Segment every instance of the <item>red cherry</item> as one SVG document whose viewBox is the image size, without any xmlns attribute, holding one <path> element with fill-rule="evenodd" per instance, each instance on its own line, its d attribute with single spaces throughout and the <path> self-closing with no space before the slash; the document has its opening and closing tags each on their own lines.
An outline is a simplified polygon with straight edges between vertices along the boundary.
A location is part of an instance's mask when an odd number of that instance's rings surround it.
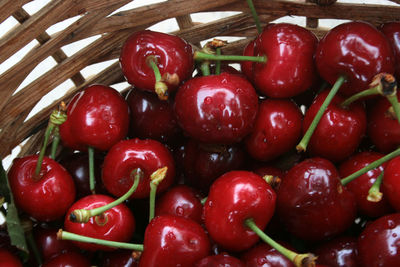
<svg viewBox="0 0 400 267">
<path fill-rule="evenodd" d="M 250 131 L 256 116 L 258 104 L 258 97 L 252 85 L 245 79 L 239 76 L 226 73 L 222 74 L 193 78 L 182 85 L 179 89 L 175 98 L 174 108 L 179 124 L 189 136 L 199 141 L 207 143 L 215 143 L 228 144 L 237 142 L 243 139 Z"/>
<path fill-rule="evenodd" d="M 236 258 L 225 253 L 221 254 L 208 256 L 195 263 L 194 267 L 211 267 L 209 266 L 216 267 L 227 267 L 225 266 L 234 267 L 245 267 L 245 264 L 240 260 Z"/>
<path fill-rule="evenodd" d="M 88 267 L 92 266 L 90 262 L 87 258 L 80 253 L 76 252 L 70 251 L 58 255 L 52 258 L 43 264 L 42 267 L 73 267 Z"/>
<path fill-rule="evenodd" d="M 269 97 L 280 98 L 292 97 L 301 93 L 308 89 L 312 84 L 316 77 L 313 57 L 317 44 L 317 39 L 313 33 L 306 29 L 297 25 L 282 23 L 267 26 L 255 41 L 254 50 L 254 56 L 267 56 L 267 63 L 254 63 L 252 69 L 252 77 L 250 80 L 254 82 L 256 88 L 263 94 Z"/>
<path fill-rule="evenodd" d="M 156 59 L 156 63 L 159 69 L 161 76 L 168 74 L 172 75 L 177 74 L 180 82 L 190 78 L 194 67 L 193 56 L 193 51 L 191 45 L 179 37 L 159 32 L 145 30 L 136 32 L 127 39 L 121 51 L 120 60 L 122 70 L 128 82 L 139 89 L 150 91 L 154 91 L 156 79 L 153 71 L 148 65 L 147 58 L 153 55 Z M 177 89 L 179 83 L 173 84 L 168 83 L 168 92 L 170 93 Z"/>
<path fill-rule="evenodd" d="M 17 256 L 16 256 L 6 249 L 4 248 L 0 248 L 0 266 L 9 267 L 21 267 L 23 266 L 22 263 Z"/>
<path fill-rule="evenodd" d="M 359 267 L 358 260 L 357 238 L 344 236 L 342 237 L 336 238 L 319 245 L 318 246 L 315 251 L 315 255 L 317 256 L 317 263 L 332 267 Z"/>
<path fill-rule="evenodd" d="M 242 61 L 240 62 L 241 66 L 241 70 L 244 75 L 252 82 L 253 70 L 253 62 L 249 61 Z M 254 54 L 255 40 L 252 40 L 246 45 L 243 51 L 243 56 L 254 56 Z"/>
<path fill-rule="evenodd" d="M 374 76 L 383 72 L 390 73 L 394 73 L 394 62 L 392 49 L 388 41 L 382 33 L 369 23 L 357 21 L 344 23 L 337 26 L 330 30 L 320 41 L 317 48 L 315 58 L 319 74 L 327 81 L 333 85 L 340 76 L 344 75 L 346 79 L 345 83 L 341 86 L 340 90 L 342 94 L 348 96 L 367 89 L 369 84 Z"/>
<path fill-rule="evenodd" d="M 200 197 L 195 190 L 185 185 L 177 185 L 172 188 L 166 192 L 157 200 L 155 212 L 155 216 L 171 214 L 170 215 L 180 216 L 191 219 L 195 221 L 200 224 L 202 223 L 202 216 L 203 206 L 200 201 Z"/>
<path fill-rule="evenodd" d="M 363 232 L 361 234 L 358 239 L 358 246 L 360 266 L 367 267 L 377 266 L 394 267 L 398 267 L 400 260 L 400 253 L 397 252 L 400 250 L 400 213 L 394 213 L 379 218 L 367 225 Z"/>
<path fill-rule="evenodd" d="M 372 202 L 367 199 L 369 190 L 384 169 L 387 164 L 384 164 L 360 176 L 346 185 L 346 188 L 352 192 L 356 199 L 358 212 L 369 217 L 380 217 L 393 211 L 393 210 L 387 201 L 387 196 L 384 194 L 382 199 L 377 202 Z M 365 167 L 375 161 L 384 156 L 385 155 L 375 152 L 362 152 L 353 156 L 341 164 L 339 170 L 341 177 L 345 177 Z"/>
<path fill-rule="evenodd" d="M 264 229 L 274 213 L 276 194 L 268 183 L 259 176 L 254 173 L 246 171 L 231 171 L 218 178 L 212 185 L 204 207 L 205 224 L 211 238 L 224 248 L 230 251 L 242 251 L 249 248 L 257 242 L 259 238 L 257 234 L 244 225 L 245 220 L 251 217 L 260 229 Z"/>
<path fill-rule="evenodd" d="M 144 240 L 144 250 L 140 258 L 139 267 L 154 267 L 158 266 L 171 267 L 179 266 L 184 267 L 190 267 L 194 266 L 194 263 L 210 254 L 210 242 L 203 228 L 195 222 L 187 218 L 169 215 L 162 215 L 154 218 L 146 228 Z"/>
<path fill-rule="evenodd" d="M 294 148 L 301 135 L 302 123 L 302 114 L 299 108 L 292 102 L 289 100 L 266 99 L 260 103 L 258 112 L 253 130 L 249 136 L 245 140 L 248 153 L 254 158 L 261 161 L 269 161 L 287 152 L 291 149 Z"/>
<path fill-rule="evenodd" d="M 67 109 L 67 121 L 60 126 L 60 134 L 62 139 L 67 145 L 71 145 L 75 149 L 81 149 L 88 146 L 101 150 L 108 150 L 117 142 L 126 137 L 129 126 L 129 108 L 126 102 L 119 93 L 113 88 L 102 85 L 92 85 L 75 95 Z"/>
<path fill-rule="evenodd" d="M 47 157 L 44 157 L 39 177 L 36 177 L 35 172 L 38 159 L 38 155 L 32 155 L 21 158 L 16 158 L 8 174 L 9 183 L 14 196 L 15 201 L 18 207 L 35 219 L 39 221 L 52 221 L 63 217 L 68 209 L 75 199 L 75 185 L 70 175 L 59 163 Z"/>
<path fill-rule="evenodd" d="M 295 267 L 294 263 L 275 249 L 265 243 L 260 243 L 247 251 L 243 254 L 241 258 L 247 266 L 245 267 L 266 267 L 264 266 L 273 267 Z M 284 246 L 289 247 L 288 244 Z"/>
<path fill-rule="evenodd" d="M 380 29 L 387 38 L 392 46 L 394 52 L 395 68 L 395 75 L 397 80 L 400 80 L 400 22 L 396 22 L 392 21 L 394 22 L 388 22 L 383 24 L 380 28 Z"/>
<path fill-rule="evenodd" d="M 102 215 L 91 217 L 87 223 L 79 223 L 71 221 L 71 217 L 70 215 L 74 210 L 83 209 L 88 210 L 104 206 L 114 201 L 114 199 L 105 195 L 96 195 L 87 196 L 79 200 L 72 205 L 68 211 L 67 215 L 64 222 L 64 227 L 66 231 L 85 236 L 119 242 L 126 242 L 130 240 L 135 229 L 135 220 L 133 214 L 126 205 L 120 204 L 102 213 Z M 83 249 L 92 251 L 99 250 L 113 250 L 113 248 L 88 243 L 78 242 L 74 242 L 75 245 Z"/>
<path fill-rule="evenodd" d="M 289 232 L 296 236 L 305 240 L 317 241 L 337 235 L 341 233 L 351 226 L 355 218 L 356 212 L 356 205 L 354 197 L 346 188 L 342 186 L 338 173 L 334 165 L 330 161 L 320 158 L 311 158 L 305 160 L 291 168 L 283 179 L 277 192 L 277 211 L 279 216 Z"/>
<path fill-rule="evenodd" d="M 400 211 L 400 182 L 399 178 L 400 174 L 400 157 L 395 157 L 387 163 L 386 167 L 384 171 L 384 176 L 382 182 L 383 195 L 385 196 L 387 200 L 396 211 Z"/>
<path fill-rule="evenodd" d="M 161 143 L 157 141 L 149 139 L 145 140 L 141 140 L 136 138 L 136 139 L 125 140 L 121 141 L 111 148 L 107 154 L 104 160 L 102 172 L 102 179 L 105 187 L 109 192 L 115 196 L 121 196 L 129 190 L 133 183 L 133 181 L 130 177 L 132 171 L 138 168 L 143 172 L 144 178 L 140 180 L 139 184 L 136 190 L 131 196 L 131 198 L 144 198 L 149 196 L 150 190 L 150 175 L 157 170 L 164 167 L 168 168 L 166 176 L 157 187 L 157 192 L 163 192 L 171 185 L 174 179 L 175 173 L 174 161 L 172 156 L 168 149 Z"/>
</svg>

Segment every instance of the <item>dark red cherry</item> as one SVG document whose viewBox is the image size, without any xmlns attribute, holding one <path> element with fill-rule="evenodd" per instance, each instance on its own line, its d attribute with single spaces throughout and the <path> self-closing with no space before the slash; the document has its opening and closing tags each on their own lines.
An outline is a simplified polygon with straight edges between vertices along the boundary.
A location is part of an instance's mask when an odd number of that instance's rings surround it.
<svg viewBox="0 0 400 267">
<path fill-rule="evenodd" d="M 395 213 L 393 214 L 385 215 L 368 224 L 358 239 L 358 249 L 360 266 L 367 267 L 378 266 L 391 267 L 395 267 L 399 266 L 400 258 L 400 213 Z"/>
<path fill-rule="evenodd" d="M 130 250 L 118 250 L 110 252 L 109 252 L 105 254 L 101 264 L 100 263 L 100 267 L 137 267 L 138 265 L 138 260 L 133 256 L 133 252 Z"/>
<path fill-rule="evenodd" d="M 346 188 L 342 186 L 339 175 L 335 167 L 330 161 L 320 158 L 311 158 L 303 161 L 291 168 L 282 180 L 277 195 L 277 212 L 282 222 L 290 233 L 304 240 L 316 241 L 335 236 L 341 233 L 351 226 L 356 216 L 356 205 L 354 196 Z"/>
<path fill-rule="evenodd" d="M 268 183 L 255 173 L 244 171 L 231 171 L 218 178 L 212 185 L 204 207 L 204 215 L 206 227 L 211 238 L 222 247 L 230 251 L 242 251 L 248 249 L 258 241 L 259 237 L 249 228 L 244 225 L 245 219 L 252 218 L 259 229 L 264 229 L 270 220 L 275 210 L 275 204 L 276 194 Z"/>
<path fill-rule="evenodd" d="M 358 147 L 365 133 L 367 125 L 367 119 L 364 107 L 359 103 L 354 103 L 347 107 L 342 107 L 341 104 L 345 99 L 337 94 L 332 100 L 325 111 L 308 144 L 307 150 L 313 156 L 319 156 L 335 162 L 341 161 L 349 157 Z M 303 134 L 305 134 L 321 106 L 328 95 L 329 91 L 325 90 L 317 96 L 305 114 L 303 124 Z"/>
<path fill-rule="evenodd" d="M 194 267 L 211 267 L 209 266 L 216 267 L 227 267 L 225 266 L 234 267 L 245 267 L 245 264 L 240 260 L 235 257 L 228 255 L 230 254 L 223 253 L 221 254 L 208 256 L 195 263 Z"/>
<path fill-rule="evenodd" d="M 148 56 L 154 56 L 161 76 L 177 74 L 179 80 L 177 84 L 172 84 L 168 83 L 168 93 L 172 92 L 178 88 L 179 83 L 191 77 L 194 66 L 193 57 L 193 53 L 191 45 L 179 37 L 159 32 L 146 30 L 136 32 L 127 39 L 121 51 L 120 62 L 122 70 L 128 82 L 139 89 L 150 91 L 154 91 L 156 79 L 153 71 L 148 64 Z"/>
<path fill-rule="evenodd" d="M 192 220 L 182 217 L 170 215 L 162 215 L 154 218 L 146 228 L 144 240 L 144 250 L 140 258 L 139 267 L 155 267 L 159 266 L 170 267 L 180 266 L 183 267 L 193 267 L 195 262 L 209 255 L 210 251 L 210 242 L 207 235 L 202 227 Z"/>
<path fill-rule="evenodd" d="M 249 61 L 241 61 L 240 66 L 241 64 L 241 70 L 244 75 L 251 81 L 253 74 L 253 62 Z M 246 45 L 243 51 L 243 56 L 254 56 L 254 54 L 255 40 L 252 40 Z"/>
<path fill-rule="evenodd" d="M 66 231 L 85 236 L 119 242 L 127 242 L 131 239 L 135 229 L 135 220 L 133 214 L 125 204 L 120 204 L 108 210 L 97 216 L 91 217 L 87 223 L 72 222 L 70 214 L 75 210 L 80 209 L 85 209 L 87 210 L 92 209 L 106 205 L 114 201 L 114 199 L 105 195 L 94 194 L 84 197 L 73 204 L 68 211 L 64 223 L 64 227 Z M 114 248 L 94 244 L 79 242 L 74 242 L 75 245 L 82 249 L 93 251 L 100 250 L 114 250 Z"/>
<path fill-rule="evenodd" d="M 400 211 L 400 179 L 399 181 L 400 175 L 400 157 L 395 157 L 387 163 L 386 167 L 384 171 L 384 176 L 382 182 L 383 195 L 394 209 L 397 211 Z"/>
<path fill-rule="evenodd" d="M 8 250 L 4 248 L 0 248 L 0 266 L 9 267 L 21 267 L 23 266 L 22 263 L 19 258 Z"/>
<path fill-rule="evenodd" d="M 164 192 L 173 182 L 175 174 L 174 160 L 169 150 L 161 143 L 155 140 L 148 139 L 144 140 L 136 139 L 125 140 L 121 141 L 111 148 L 105 157 L 102 170 L 102 179 L 105 187 L 109 192 L 115 196 L 121 196 L 129 190 L 133 183 L 131 176 L 131 172 L 139 168 L 143 174 L 143 179 L 141 179 L 136 190 L 131 196 L 131 198 L 144 198 L 149 196 L 150 190 L 150 175 L 157 170 L 164 167 L 168 167 L 166 176 L 162 181 L 157 188 L 157 192 Z"/>
<path fill-rule="evenodd" d="M 245 267 L 295 267 L 294 263 L 275 249 L 265 243 L 261 243 L 246 251 L 241 257 L 242 261 L 246 264 Z M 288 245 L 285 246 L 288 247 Z"/>
<path fill-rule="evenodd" d="M 118 91 L 110 87 L 102 85 L 91 85 L 84 90 L 76 94 L 67 107 L 67 119 L 60 127 L 60 134 L 62 139 L 67 146 L 71 146 L 75 149 L 82 149 L 88 146 L 104 151 L 109 149 L 117 142 L 126 137 L 129 126 L 129 108 L 126 102 Z"/>
<path fill-rule="evenodd" d="M 278 157 L 295 147 L 301 135 L 302 123 L 302 113 L 295 103 L 289 100 L 267 99 L 260 103 L 254 127 L 251 133 L 245 140 L 246 147 L 249 154 L 255 159 L 262 161 L 268 161 Z"/>
<path fill-rule="evenodd" d="M 317 257 L 317 263 L 332 267 L 359 267 L 358 260 L 357 238 L 351 237 L 343 236 L 328 241 L 322 244 L 318 245 L 314 252 Z"/>
<path fill-rule="evenodd" d="M 392 21 L 394 22 L 388 22 L 383 24 L 380 28 L 380 29 L 384 34 L 387 38 L 392 46 L 394 52 L 395 68 L 395 75 L 397 80 L 400 80 L 400 22 L 396 21 L 398 22 Z"/>
<path fill-rule="evenodd" d="M 77 252 L 69 251 L 71 252 L 66 252 L 58 255 L 45 262 L 42 266 L 43 267 L 88 267 L 92 266 L 90 262 L 83 254 Z"/>
<path fill-rule="evenodd" d="M 191 219 L 195 221 L 200 224 L 202 223 L 202 216 L 203 206 L 200 201 L 201 201 L 200 195 L 193 189 L 185 185 L 178 185 L 173 187 L 162 195 L 156 202 L 155 215 L 165 215 L 169 214 L 171 215 L 180 216 Z"/>
<path fill-rule="evenodd" d="M 254 48 L 254 56 L 266 56 L 268 62 L 264 63 L 253 63 L 251 81 L 253 81 L 257 90 L 268 97 L 281 98 L 292 97 L 301 93 L 308 89 L 312 84 L 316 77 L 315 67 L 313 58 L 317 43 L 317 39 L 314 34 L 304 28 L 297 25 L 285 23 L 279 23 L 267 26 L 255 41 Z"/>
<path fill-rule="evenodd" d="M 360 176 L 346 185 L 346 188 L 352 192 L 356 199 L 358 213 L 371 217 L 380 217 L 393 211 L 393 210 L 387 200 L 387 196 L 383 193 L 383 197 L 380 201 L 376 202 L 369 201 L 367 198 L 369 190 L 383 170 L 385 169 L 386 163 Z M 365 167 L 375 161 L 384 156 L 385 155 L 375 152 L 370 152 L 366 151 L 354 155 L 341 164 L 339 170 L 341 177 L 343 178 Z"/>
<path fill-rule="evenodd" d="M 207 143 L 214 143 L 229 144 L 237 142 L 241 140 L 250 132 L 257 113 L 258 103 L 258 97 L 253 87 L 246 79 L 239 76 L 226 73 L 222 74 L 193 78 L 182 85 L 179 89 L 175 98 L 174 108 L 177 118 L 179 124 L 189 136 L 199 141 Z"/>
<path fill-rule="evenodd" d="M 8 174 L 9 183 L 16 203 L 19 208 L 30 216 L 39 221 L 52 221 L 63 217 L 68 209 L 75 199 L 75 184 L 69 173 L 57 162 L 47 157 L 43 159 L 41 170 L 38 176 L 34 175 L 38 159 L 38 155 L 32 155 L 14 159 L 12 166 Z"/>
<path fill-rule="evenodd" d="M 394 73 L 394 62 L 392 49 L 388 41 L 382 33 L 369 23 L 358 21 L 353 21 L 340 24 L 329 31 L 320 41 L 317 48 L 315 58 L 318 71 L 322 78 L 329 82 L 332 86 L 340 76 L 345 76 L 346 80 L 339 90 L 342 94 L 348 96 L 367 89 L 369 84 L 374 76 L 383 72 L 390 73 Z"/>
</svg>

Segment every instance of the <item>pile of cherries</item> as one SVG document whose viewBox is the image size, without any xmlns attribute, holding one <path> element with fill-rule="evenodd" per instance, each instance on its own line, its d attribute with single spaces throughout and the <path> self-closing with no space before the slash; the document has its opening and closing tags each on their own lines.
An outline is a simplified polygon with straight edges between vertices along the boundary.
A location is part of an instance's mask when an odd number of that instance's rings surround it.
<svg viewBox="0 0 400 267">
<path fill-rule="evenodd" d="M 31 265 L 54 266 L 138 266 L 142 267 L 171 266 L 364 266 L 400 266 L 400 153 L 400 126 L 396 79 L 400 79 L 400 22 L 387 23 L 378 29 L 366 22 L 347 22 L 333 28 L 319 41 L 311 31 L 299 26 L 285 23 L 267 25 L 245 48 L 242 56 L 220 55 L 221 47 L 226 43 L 215 40 L 196 52 L 190 44 L 179 37 L 147 30 L 134 33 L 123 46 L 120 58 L 121 69 L 132 87 L 126 96 L 106 85 L 92 85 L 75 95 L 65 110 L 61 108 L 52 114 L 42 150 L 39 154 L 15 159 L 7 177 L 21 215 L 33 223 L 32 233 L 37 252 L 29 261 Z M 0 266 L 20 266 L 5 232 L 1 232 Z M 52 133 L 54 145 L 60 137 L 64 148 L 57 155 L 55 146 L 50 156 L 45 156 L 47 143 Z M 241 60 L 241 72 L 228 64 Z"/>
</svg>

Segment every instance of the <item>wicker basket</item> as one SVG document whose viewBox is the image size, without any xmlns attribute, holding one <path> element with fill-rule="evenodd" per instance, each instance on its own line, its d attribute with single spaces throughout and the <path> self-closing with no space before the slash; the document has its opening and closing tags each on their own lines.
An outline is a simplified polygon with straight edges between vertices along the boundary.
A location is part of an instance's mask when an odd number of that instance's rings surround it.
<svg viewBox="0 0 400 267">
<path fill-rule="evenodd" d="M 15 65 L 0 75 L 0 110 L 0 152 L 3 160 L 16 147 L 21 147 L 18 153 L 22 155 L 36 152 L 42 140 L 42 133 L 51 110 L 55 108 L 61 100 L 68 101 L 76 92 L 93 83 L 113 85 L 124 81 L 118 61 L 121 45 L 129 35 L 135 31 L 147 28 L 162 21 L 175 18 L 180 29 L 172 33 L 182 37 L 197 46 L 201 41 L 218 36 L 228 36 L 245 37 L 231 43 L 224 48 L 224 52 L 240 54 L 243 47 L 257 32 L 246 1 L 242 0 L 173 0 L 150 4 L 122 11 L 115 11 L 133 1 L 125 0 L 52 0 L 31 17 L 23 8 L 30 0 L 1 0 L 0 5 L 0 21 L 2 22 L 12 16 L 20 23 L 0 39 L 0 63 L 4 62 L 33 40 L 37 39 L 38 43 Z M 284 16 L 303 16 L 306 25 L 320 37 L 329 29 L 321 26 L 321 19 L 352 20 L 365 20 L 377 25 L 387 21 L 400 20 L 400 0 L 386 1 L 387 5 L 365 4 L 355 0 L 350 3 L 337 2 L 331 5 L 323 5 L 336 1 L 264 0 L 255 0 L 254 3 L 263 25 Z M 69 79 L 73 85 L 70 89 L 58 94 L 50 105 L 26 119 L 41 98 Z M 47 72 L 36 78 L 32 82 L 15 92 L 36 66 L 49 57 L 53 57 L 57 64 Z M 232 15 L 206 23 L 193 21 L 191 14 L 202 12 L 216 12 L 235 11 Z M 63 52 L 62 47 L 95 35 L 101 36 L 69 57 Z M 81 72 L 85 67 L 114 59 L 113 63 L 105 69 L 90 77 L 84 77 Z M 80 16 L 74 22 L 64 29 L 52 35 L 45 32 L 52 25 L 76 16 Z M 19 145 L 24 141 L 24 145 Z"/>
</svg>

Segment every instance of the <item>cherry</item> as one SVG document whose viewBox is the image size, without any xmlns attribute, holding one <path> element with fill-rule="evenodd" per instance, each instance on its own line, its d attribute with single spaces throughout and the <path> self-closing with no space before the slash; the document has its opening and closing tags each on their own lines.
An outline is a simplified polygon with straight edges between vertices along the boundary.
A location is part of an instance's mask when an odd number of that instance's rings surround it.
<svg viewBox="0 0 400 267">
<path fill-rule="evenodd" d="M 355 218 L 356 212 L 356 205 L 354 196 L 346 188 L 342 186 L 338 173 L 334 165 L 330 161 L 320 158 L 309 158 L 296 165 L 290 169 L 283 179 L 277 192 L 277 212 L 282 222 L 290 233 L 304 240 L 317 241 L 332 237 L 341 233 L 351 226 Z"/>
<path fill-rule="evenodd" d="M 253 66 L 253 62 L 249 61 L 241 61 L 241 70 L 243 74 L 247 77 L 250 82 L 252 82 L 253 70 L 252 71 Z M 246 56 L 253 56 L 254 54 L 255 40 L 252 40 L 246 45 L 243 51 L 243 55 Z"/>
<path fill-rule="evenodd" d="M 75 186 L 73 180 L 68 172 L 57 162 L 47 157 L 43 158 L 40 171 L 38 177 L 35 173 L 36 166 L 38 161 L 38 155 L 32 155 L 14 159 L 12 166 L 8 174 L 9 183 L 16 203 L 19 208 L 30 216 L 39 221 L 52 221 L 63 217 L 67 210 L 75 199 Z"/>
<path fill-rule="evenodd" d="M 73 221 L 74 217 L 70 216 L 73 211 L 82 209 L 89 210 L 104 206 L 114 201 L 114 199 L 105 195 L 93 194 L 95 195 L 90 195 L 83 198 L 74 203 L 70 208 L 64 221 L 64 226 L 67 231 L 77 234 L 89 237 L 120 242 L 126 242 L 131 239 L 135 228 L 135 220 L 133 214 L 126 205 L 120 204 L 108 210 L 97 216 L 90 217 L 87 223 L 79 223 Z M 79 242 L 74 242 L 75 245 L 83 249 L 92 251 L 99 250 L 112 250 L 115 249 L 98 245 Z"/>
<path fill-rule="evenodd" d="M 162 215 L 154 218 L 146 228 L 144 242 L 144 249 L 139 262 L 139 267 L 152 267 L 161 266 L 168 267 L 173 266 L 190 267 L 194 266 L 194 263 L 210 254 L 210 242 L 207 235 L 202 227 L 195 222 L 187 218 L 170 215 Z"/>
<path fill-rule="evenodd" d="M 254 173 L 246 171 L 231 171 L 218 178 L 212 185 L 204 207 L 205 225 L 212 239 L 224 248 L 230 251 L 242 251 L 248 249 L 257 242 L 259 238 L 257 234 L 244 225 L 245 219 L 252 218 L 259 229 L 264 229 L 274 213 L 276 194 L 268 183 L 259 176 Z"/>
<path fill-rule="evenodd" d="M 109 192 L 115 196 L 121 196 L 127 192 L 134 182 L 130 177 L 132 170 L 139 168 L 143 174 L 143 178 L 140 182 L 136 191 L 132 194 L 131 198 L 144 198 L 149 196 L 150 192 L 150 175 L 157 170 L 164 167 L 168 168 L 166 176 L 157 188 L 158 192 L 164 192 L 173 182 L 175 174 L 174 160 L 169 150 L 161 143 L 157 141 L 149 139 L 143 140 L 136 138 L 135 139 L 125 140 L 121 141 L 111 148 L 104 159 L 102 173 L 102 179 L 105 187 Z"/>
<path fill-rule="evenodd" d="M 360 265 L 364 267 L 377 266 L 393 267 L 398 266 L 400 259 L 400 253 L 397 252 L 400 250 L 400 213 L 395 213 L 381 217 L 370 223 L 366 227 L 359 237 L 358 242 L 359 259 Z"/>
<path fill-rule="evenodd" d="M 240 260 L 235 257 L 228 255 L 230 254 L 223 253 L 221 254 L 208 256 L 195 263 L 194 267 L 207 267 L 211 266 L 216 267 L 227 267 L 225 266 L 234 267 L 245 267 L 245 264 Z"/>
<path fill-rule="evenodd" d="M 387 197 L 384 195 L 380 201 L 376 202 L 369 201 L 367 198 L 369 194 L 369 190 L 379 176 L 383 171 L 386 165 L 387 164 L 382 164 L 382 165 L 360 176 L 346 185 L 346 188 L 352 192 L 356 199 L 358 212 L 369 217 L 379 217 L 392 212 L 392 208 L 387 201 Z M 365 151 L 354 155 L 341 164 L 339 170 L 341 177 L 345 177 L 363 168 L 384 156 L 381 153 Z"/>
<path fill-rule="evenodd" d="M 159 32 L 146 30 L 136 32 L 128 38 L 122 48 L 120 58 L 120 62 L 122 70 L 128 82 L 139 89 L 150 91 L 156 91 L 160 98 L 164 99 L 172 92 L 177 89 L 180 83 L 191 77 L 194 66 L 193 57 L 193 51 L 191 45 L 179 37 Z M 158 89 L 156 82 L 164 82 L 168 88 Z M 157 68 L 156 72 L 150 67 L 151 61 Z M 175 76 L 172 81 L 170 76 Z"/>
<path fill-rule="evenodd" d="M 252 85 L 245 79 L 239 76 L 226 73 L 218 75 L 205 76 L 193 78 L 182 85 L 179 89 L 175 98 L 174 108 L 177 118 L 179 124 L 189 136 L 201 142 L 210 143 L 230 144 L 240 141 L 250 132 L 257 113 L 258 103 L 258 97 Z"/>
<path fill-rule="evenodd" d="M 400 192 L 399 173 L 400 161 L 400 157 L 395 157 L 387 163 L 386 167 L 384 171 L 383 183 L 382 184 L 383 193 L 384 197 L 386 197 L 387 200 L 396 211 L 400 211 Z"/>
<path fill-rule="evenodd" d="M 301 135 L 302 123 L 302 113 L 295 103 L 289 100 L 267 99 L 260 103 L 254 127 L 252 132 L 245 140 L 247 150 L 250 155 L 254 158 L 261 161 L 269 161 L 287 152 L 291 149 L 294 148 Z"/>
<path fill-rule="evenodd" d="M 4 248 L 0 248 L 0 266 L 9 267 L 21 267 L 23 266 L 22 263 L 19 258 L 12 253 L 8 250 Z"/>
<path fill-rule="evenodd" d="M 295 267 L 294 263 L 280 253 L 269 245 L 265 243 L 261 243 L 246 251 L 241 257 L 242 261 L 244 261 L 246 267 L 262 267 L 266 266 L 271 267 Z M 290 247 L 286 244 L 285 245 L 286 247 Z"/>
<path fill-rule="evenodd" d="M 45 262 L 42 266 L 43 267 L 67 267 L 71 266 L 76 267 L 88 267 L 92 266 L 90 262 L 85 256 L 80 253 L 72 251 L 68 251 L 70 252 L 61 253 Z"/>
<path fill-rule="evenodd" d="M 100 263 L 100 267 L 137 267 L 138 265 L 138 261 L 133 255 L 132 251 L 128 250 L 115 250 L 117 251 L 108 252 L 104 257 L 101 264 Z"/>
<path fill-rule="evenodd" d="M 201 203 L 201 199 L 198 193 L 193 189 L 185 185 L 178 185 L 173 187 L 162 195 L 157 201 L 156 205 L 155 216 L 171 214 L 170 215 L 180 216 L 191 219 L 195 221 L 200 224 L 203 222 L 202 217 L 203 206 Z"/>
<path fill-rule="evenodd" d="M 131 124 L 131 131 L 130 136 L 134 136 L 143 139 L 147 138 L 165 142 L 170 142 L 177 138 L 178 135 L 181 131 L 177 123 L 173 109 L 173 103 L 170 99 L 166 101 L 161 100 L 154 94 L 134 88 L 133 88 L 128 92 L 127 101 L 130 108 Z"/>
<path fill-rule="evenodd" d="M 380 29 L 387 38 L 392 46 L 394 54 L 395 66 L 395 75 L 398 80 L 400 80 L 400 28 L 400 22 L 396 22 L 392 21 L 394 22 L 388 22 L 383 24 L 380 28 Z"/>
<path fill-rule="evenodd" d="M 319 245 L 315 250 L 315 254 L 317 255 L 317 263 L 332 267 L 359 267 L 358 260 L 357 238 L 348 236 L 343 236 L 341 237 L 335 238 L 324 243 Z"/>
</svg>

